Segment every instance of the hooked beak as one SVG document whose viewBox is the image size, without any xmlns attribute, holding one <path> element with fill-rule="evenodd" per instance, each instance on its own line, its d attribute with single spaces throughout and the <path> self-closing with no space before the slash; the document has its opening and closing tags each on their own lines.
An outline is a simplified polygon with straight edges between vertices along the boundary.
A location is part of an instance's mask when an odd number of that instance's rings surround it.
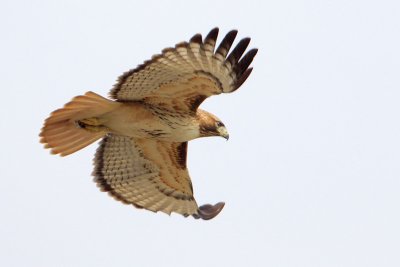
<svg viewBox="0 0 400 267">
<path fill-rule="evenodd" d="M 225 126 L 220 127 L 218 128 L 218 132 L 219 132 L 221 137 L 225 138 L 227 141 L 229 138 L 229 134 Z"/>
</svg>

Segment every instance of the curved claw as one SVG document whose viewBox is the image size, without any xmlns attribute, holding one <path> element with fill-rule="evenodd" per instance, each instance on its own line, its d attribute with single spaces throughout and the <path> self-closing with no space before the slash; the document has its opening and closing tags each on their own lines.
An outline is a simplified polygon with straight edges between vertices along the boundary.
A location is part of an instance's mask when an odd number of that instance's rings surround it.
<svg viewBox="0 0 400 267">
<path fill-rule="evenodd" d="M 198 210 L 198 214 L 194 214 L 193 217 L 197 219 L 202 218 L 200 219 L 206 220 L 208 220 L 212 219 L 219 214 L 222 210 L 225 204 L 224 202 L 220 202 L 214 205 L 208 204 L 207 204 L 200 206 Z"/>
</svg>

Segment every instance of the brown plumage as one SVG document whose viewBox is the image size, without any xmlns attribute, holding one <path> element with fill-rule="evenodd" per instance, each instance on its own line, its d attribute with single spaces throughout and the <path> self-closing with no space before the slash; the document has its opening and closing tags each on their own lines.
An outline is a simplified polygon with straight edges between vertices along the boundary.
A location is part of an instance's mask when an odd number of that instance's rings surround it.
<svg viewBox="0 0 400 267">
<path fill-rule="evenodd" d="M 193 195 L 192 185 L 186 164 L 188 141 L 201 137 L 212 136 L 221 136 L 227 139 L 229 136 L 224 124 L 214 115 L 198 108 L 208 96 L 232 92 L 240 87 L 253 70 L 249 67 L 258 49 L 252 49 L 245 53 L 251 38 L 245 38 L 240 41 L 229 55 L 228 54 L 237 34 L 237 30 L 229 31 L 215 51 L 218 28 L 213 28 L 203 41 L 201 34 L 194 35 L 189 42 L 178 43 L 174 48 L 164 49 L 160 55 L 156 55 L 136 68 L 123 74 L 110 92 L 111 101 L 92 92 L 74 98 L 62 108 L 55 111 L 46 119 L 40 135 L 41 141 L 54 154 L 69 155 L 102 138 L 94 160 L 95 169 L 93 173 L 95 181 L 100 189 L 107 192 L 117 200 L 156 212 L 161 211 L 168 214 L 175 212 L 187 216 L 191 215 L 196 218 L 209 219 L 216 217 L 225 204 L 221 202 L 214 205 L 208 204 L 198 207 Z"/>
</svg>

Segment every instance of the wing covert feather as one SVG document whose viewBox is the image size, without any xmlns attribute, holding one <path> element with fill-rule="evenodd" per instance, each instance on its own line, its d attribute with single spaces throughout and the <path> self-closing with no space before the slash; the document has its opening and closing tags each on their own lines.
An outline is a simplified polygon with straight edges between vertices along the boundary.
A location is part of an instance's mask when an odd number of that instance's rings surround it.
<svg viewBox="0 0 400 267">
<path fill-rule="evenodd" d="M 230 31 L 225 37 L 214 53 L 218 32 L 218 28 L 213 28 L 203 41 L 201 35 L 197 34 L 192 37 L 189 42 L 183 42 L 178 44 L 173 48 L 167 48 L 163 50 L 161 54 L 153 56 L 151 60 L 146 61 L 141 65 L 134 69 L 127 72 L 120 76 L 117 83 L 110 92 L 110 96 L 115 99 L 122 101 L 131 101 L 140 100 L 145 101 L 149 98 L 153 98 L 158 97 L 162 101 L 173 98 L 182 100 L 181 103 L 188 103 L 187 98 L 191 98 L 200 95 L 208 97 L 212 95 L 231 92 L 239 88 L 250 73 L 248 68 L 258 49 L 253 49 L 244 55 L 244 53 L 251 38 L 243 38 L 234 49 L 232 53 L 228 56 L 229 51 L 235 39 L 237 32 L 236 30 Z M 192 111 L 199 106 L 185 106 Z M 204 83 L 204 78 L 210 81 Z M 207 86 L 198 86 L 200 83 Z M 240 62 L 241 58 L 246 60 Z"/>
<path fill-rule="evenodd" d="M 170 214 L 172 212 L 180 213 L 185 216 L 192 215 L 198 215 L 198 207 L 193 195 L 193 190 L 188 172 L 186 168 L 186 155 L 187 143 L 171 143 L 145 139 L 134 139 L 129 137 L 114 135 L 111 134 L 103 139 L 96 153 L 94 162 L 95 166 L 94 174 L 95 181 L 102 191 L 108 191 L 114 198 L 127 204 L 132 204 L 137 207 L 147 209 L 155 212 L 160 211 Z"/>
</svg>

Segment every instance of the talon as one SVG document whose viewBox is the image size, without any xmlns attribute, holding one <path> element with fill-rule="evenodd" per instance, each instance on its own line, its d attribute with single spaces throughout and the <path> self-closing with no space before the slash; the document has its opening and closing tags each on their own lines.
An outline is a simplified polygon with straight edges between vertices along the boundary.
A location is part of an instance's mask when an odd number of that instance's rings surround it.
<svg viewBox="0 0 400 267">
<path fill-rule="evenodd" d="M 219 214 L 222 210 L 225 204 L 224 202 L 220 202 L 214 205 L 208 204 L 207 204 L 200 206 L 198 210 L 198 214 L 193 214 L 193 217 L 197 219 L 201 218 L 201 219 L 205 220 L 209 220 L 212 219 Z"/>
</svg>

